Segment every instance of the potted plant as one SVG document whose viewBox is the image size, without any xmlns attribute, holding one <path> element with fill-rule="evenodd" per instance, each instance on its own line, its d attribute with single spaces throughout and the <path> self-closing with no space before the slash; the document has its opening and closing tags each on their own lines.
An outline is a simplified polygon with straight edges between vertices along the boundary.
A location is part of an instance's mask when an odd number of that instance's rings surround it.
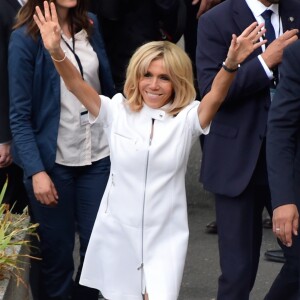
<svg viewBox="0 0 300 300">
<path fill-rule="evenodd" d="M 36 235 L 36 229 L 39 224 L 33 224 L 29 222 L 28 208 L 25 209 L 22 214 L 13 214 L 7 204 L 2 203 L 8 182 L 7 178 L 0 194 L 0 279 L 11 278 L 12 275 L 16 279 L 17 285 L 21 282 L 25 285 L 27 284 L 23 278 L 23 272 L 26 268 L 26 264 L 29 264 L 28 259 L 30 256 L 28 251 L 20 250 L 25 247 L 30 248 L 30 235 Z"/>
</svg>

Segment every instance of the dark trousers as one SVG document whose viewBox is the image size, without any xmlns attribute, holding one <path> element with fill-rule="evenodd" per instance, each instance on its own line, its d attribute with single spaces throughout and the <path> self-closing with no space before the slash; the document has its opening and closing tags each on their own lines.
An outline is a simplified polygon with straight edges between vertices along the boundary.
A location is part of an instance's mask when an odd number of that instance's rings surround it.
<svg viewBox="0 0 300 300">
<path fill-rule="evenodd" d="M 0 192 L 7 178 L 8 178 L 8 183 L 6 191 L 4 195 L 3 203 L 9 204 L 12 209 L 12 213 L 22 213 L 24 209 L 28 204 L 28 199 L 27 195 L 26 190 L 23 183 L 23 170 L 14 163 L 9 166 L 5 168 L 0 168 Z"/>
<path fill-rule="evenodd" d="M 51 207 L 43 205 L 35 199 L 32 186 L 32 181 L 28 178 L 25 183 L 29 196 L 33 214 L 35 221 L 40 224 L 39 229 L 41 253 L 42 260 L 41 265 L 42 295 L 40 295 L 40 300 L 48 300 L 85 299 L 94 300 L 98 299 L 98 291 L 93 289 L 80 286 L 78 283 L 83 260 L 101 199 L 103 195 L 109 175 L 110 167 L 110 163 L 109 156 L 96 162 L 89 166 L 77 167 L 71 167 L 55 164 L 54 168 L 48 173 L 54 184 L 58 192 L 59 198 L 57 206 Z M 76 231 L 78 232 L 80 243 L 80 264 L 76 278 L 75 284 L 72 279 L 74 271 L 73 253 Z"/>
<path fill-rule="evenodd" d="M 280 246 L 284 252 L 286 260 L 281 270 L 273 283 L 268 293 L 265 298 L 265 300 L 300 300 L 300 236 L 293 236 L 293 243 L 292 247 L 286 247 L 279 241 Z"/>
<path fill-rule="evenodd" d="M 220 195 L 215 195 L 216 203 L 216 212 L 218 228 L 219 246 L 221 273 L 219 280 L 218 293 L 217 300 L 248 300 L 250 292 L 254 284 L 258 267 L 262 237 L 262 213 L 265 206 L 270 211 L 271 206 L 270 199 L 270 193 L 267 185 L 262 185 L 250 184 L 242 194 L 233 198 Z"/>
</svg>

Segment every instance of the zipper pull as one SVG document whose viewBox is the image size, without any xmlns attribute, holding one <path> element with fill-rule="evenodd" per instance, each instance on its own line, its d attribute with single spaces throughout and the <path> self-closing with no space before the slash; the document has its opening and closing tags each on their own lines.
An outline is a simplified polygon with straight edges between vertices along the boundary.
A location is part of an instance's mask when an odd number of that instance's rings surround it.
<svg viewBox="0 0 300 300">
<path fill-rule="evenodd" d="M 115 185 L 114 178 L 114 174 L 112 172 L 112 185 L 114 186 Z"/>
<path fill-rule="evenodd" d="M 151 146 L 153 136 L 154 126 L 154 121 L 156 120 L 152 119 L 152 124 L 151 129 L 149 142 L 149 146 Z"/>
<path fill-rule="evenodd" d="M 142 262 L 141 265 L 136 269 L 139 270 L 143 269 L 144 264 Z"/>
</svg>

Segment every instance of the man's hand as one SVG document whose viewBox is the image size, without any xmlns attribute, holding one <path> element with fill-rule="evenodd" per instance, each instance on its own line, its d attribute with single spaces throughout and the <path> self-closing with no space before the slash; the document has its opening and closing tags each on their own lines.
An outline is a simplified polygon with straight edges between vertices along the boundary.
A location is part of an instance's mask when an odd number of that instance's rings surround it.
<svg viewBox="0 0 300 300">
<path fill-rule="evenodd" d="M 3 168 L 9 166 L 12 162 L 12 158 L 10 149 L 10 145 L 9 143 L 7 144 L 1 144 L 0 147 L 0 168 Z"/>
<path fill-rule="evenodd" d="M 293 29 L 287 31 L 272 42 L 261 55 L 261 56 L 269 68 L 270 69 L 271 69 L 277 66 L 277 65 L 281 63 L 284 49 L 289 45 L 295 42 L 298 38 L 297 34 L 298 34 L 299 30 L 297 29 Z"/>
<path fill-rule="evenodd" d="M 45 205 L 53 206 L 57 205 L 58 201 L 58 194 L 54 185 L 52 181 L 46 172 L 40 172 L 32 176 L 32 180 L 33 188 L 36 199 L 40 202 Z"/>
<path fill-rule="evenodd" d="M 199 18 L 200 16 L 211 8 L 215 6 L 221 2 L 223 0 L 193 0 L 192 3 L 192 5 L 195 5 L 199 3 L 200 2 L 199 10 L 198 11 L 196 17 Z"/>
<path fill-rule="evenodd" d="M 288 205 L 283 205 L 276 208 L 273 212 L 273 231 L 275 235 L 279 238 L 284 245 L 288 247 L 292 246 L 292 235 L 298 235 L 299 217 L 299 213 L 297 208 L 296 205 L 292 204 L 286 204 Z"/>
</svg>

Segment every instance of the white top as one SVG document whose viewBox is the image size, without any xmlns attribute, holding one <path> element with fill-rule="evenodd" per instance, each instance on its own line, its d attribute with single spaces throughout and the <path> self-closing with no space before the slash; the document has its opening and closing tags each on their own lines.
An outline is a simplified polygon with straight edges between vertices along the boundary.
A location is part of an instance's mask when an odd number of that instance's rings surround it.
<svg viewBox="0 0 300 300">
<path fill-rule="evenodd" d="M 60 87 L 61 93 L 61 113 L 58 133 L 57 144 L 56 163 L 68 166 L 80 166 L 89 165 L 93 162 L 105 157 L 109 155 L 109 149 L 107 141 L 102 128 L 98 122 L 91 125 L 88 121 L 88 116 L 87 111 L 78 100 L 66 87 L 62 78 Z M 82 66 L 85 81 L 91 85 L 94 89 L 100 93 L 100 83 L 98 74 L 99 64 L 98 58 L 88 40 L 86 30 L 82 30 L 75 34 L 75 51 L 80 59 Z M 62 39 L 61 46 L 68 58 L 78 70 L 80 69 L 73 53 Z M 72 38 L 68 39 L 63 33 L 64 40 L 72 47 Z"/>
<path fill-rule="evenodd" d="M 209 128 L 203 130 L 200 126 L 197 112 L 199 101 L 194 101 L 174 117 L 167 114 L 161 109 L 151 109 L 145 105 L 139 113 L 130 111 L 122 95 L 118 94 L 111 100 L 101 95 L 101 108 L 99 118 L 107 135 L 111 151 L 111 170 L 109 179 L 94 226 L 85 258 L 80 283 L 100 290 L 106 299 L 115 300 L 141 300 L 141 295 L 146 289 L 151 300 L 175 300 L 178 296 L 182 278 L 188 242 L 188 229 L 185 184 L 185 174 L 191 146 L 201 133 L 209 133 Z M 153 138 L 149 140 L 153 122 Z"/>
<path fill-rule="evenodd" d="M 22 7 L 26 2 L 28 0 L 18 0 L 18 1 Z"/>
</svg>

